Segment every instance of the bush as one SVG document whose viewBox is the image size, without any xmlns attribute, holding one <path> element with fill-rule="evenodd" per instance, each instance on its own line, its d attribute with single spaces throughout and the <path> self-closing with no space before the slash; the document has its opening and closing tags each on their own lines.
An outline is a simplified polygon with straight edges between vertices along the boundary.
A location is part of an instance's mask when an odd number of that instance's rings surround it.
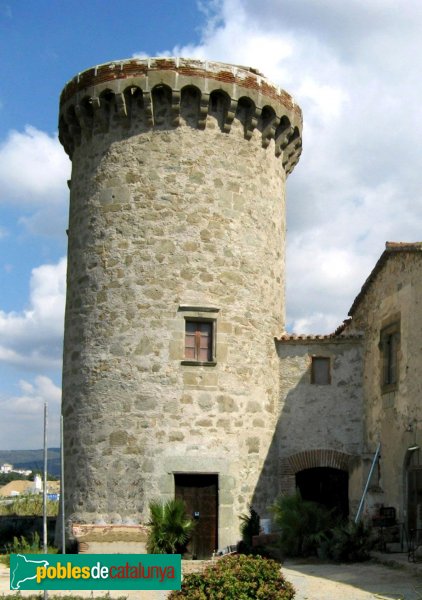
<svg viewBox="0 0 422 600">
<path fill-rule="evenodd" d="M 327 532 L 326 539 L 322 541 L 319 551 L 320 558 L 327 558 L 339 562 L 360 562 L 370 559 L 370 551 L 373 547 L 373 542 L 370 531 L 362 522 L 357 523 L 349 522 L 340 525 Z"/>
<path fill-rule="evenodd" d="M 26 494 L 15 497 L 11 502 L 0 504 L 0 515 L 33 516 L 43 516 L 43 494 Z M 59 502 L 50 500 L 47 500 L 47 516 L 58 516 Z"/>
<path fill-rule="evenodd" d="M 275 521 L 280 529 L 280 543 L 282 551 L 289 556 L 308 556 L 316 554 L 319 546 L 326 538 L 326 533 L 336 524 L 332 512 L 325 507 L 316 503 L 303 500 L 299 493 L 293 495 L 280 497 L 275 503 L 272 508 L 275 517 Z"/>
<path fill-rule="evenodd" d="M 4 557 L 4 563 L 8 566 L 10 566 L 10 554 L 42 554 L 43 550 L 41 544 L 40 538 L 37 532 L 32 535 L 30 540 L 27 540 L 24 536 L 18 537 L 13 537 L 13 543 L 6 546 L 7 549 L 7 553 Z M 48 554 L 55 554 L 59 551 L 55 548 L 48 546 Z"/>
<path fill-rule="evenodd" d="M 292 585 L 286 581 L 281 573 L 279 564 L 274 561 L 262 558 L 242 555 L 234 555 L 221 558 L 216 563 L 209 567 L 201 574 L 189 574 L 184 577 L 181 591 L 173 591 L 169 596 L 169 600 L 290 600 L 294 598 L 295 591 Z"/>
<path fill-rule="evenodd" d="M 191 519 L 186 517 L 186 510 L 185 503 L 179 499 L 173 499 L 164 504 L 160 502 L 151 502 L 149 506 L 150 510 L 150 520 L 148 524 L 150 528 L 147 541 L 147 549 L 148 553 L 157 554 L 166 554 L 183 553 L 193 530 L 195 524 Z"/>
</svg>

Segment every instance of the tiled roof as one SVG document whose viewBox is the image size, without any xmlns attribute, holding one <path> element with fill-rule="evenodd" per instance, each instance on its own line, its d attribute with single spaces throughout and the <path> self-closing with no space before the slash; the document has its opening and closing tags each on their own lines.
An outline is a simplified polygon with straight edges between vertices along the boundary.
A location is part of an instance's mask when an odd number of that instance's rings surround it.
<svg viewBox="0 0 422 600">
<path fill-rule="evenodd" d="M 363 298 L 377 275 L 389 258 L 393 255 L 404 252 L 422 253 L 422 242 L 415 242 L 411 243 L 405 242 L 386 242 L 386 247 L 369 276 L 364 283 L 359 293 L 356 297 L 349 311 L 348 315 L 352 317 Z"/>
<path fill-rule="evenodd" d="M 333 332 L 329 334 L 307 334 L 285 333 L 276 339 L 276 341 L 318 341 L 341 341 L 359 339 L 362 337 L 362 333 L 355 333 L 347 335 L 343 333 L 351 322 L 352 318 L 349 318 L 344 320 L 342 324 Z"/>
<path fill-rule="evenodd" d="M 317 342 L 324 341 L 338 342 L 350 340 L 359 339 L 362 337 L 361 333 L 352 334 L 348 335 L 337 335 L 334 333 L 321 335 L 315 334 L 288 334 L 286 333 L 275 339 L 280 342 L 289 341 L 313 341 Z"/>
</svg>

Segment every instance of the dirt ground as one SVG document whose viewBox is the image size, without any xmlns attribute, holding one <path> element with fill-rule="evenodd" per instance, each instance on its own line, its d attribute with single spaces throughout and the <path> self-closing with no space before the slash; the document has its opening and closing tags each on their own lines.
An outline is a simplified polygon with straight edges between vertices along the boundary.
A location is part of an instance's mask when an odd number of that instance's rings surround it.
<svg viewBox="0 0 422 600">
<path fill-rule="evenodd" d="M 402 566 L 386 566 L 372 562 L 343 565 L 318 563 L 308 561 L 299 562 L 287 561 L 282 567 L 283 572 L 288 580 L 294 585 L 297 591 L 295 600 L 422 600 L 422 564 L 409 571 L 404 560 Z M 110 598 L 125 596 L 132 600 L 164 600 L 168 594 L 164 592 L 121 592 L 110 592 Z M 0 565 L 0 594 L 11 594 L 9 587 L 9 570 L 4 565 Z M 81 595 L 91 598 L 104 594 L 104 592 L 80 592 Z M 21 592 L 23 598 L 34 592 Z M 59 594 L 65 595 L 66 591 Z"/>
</svg>

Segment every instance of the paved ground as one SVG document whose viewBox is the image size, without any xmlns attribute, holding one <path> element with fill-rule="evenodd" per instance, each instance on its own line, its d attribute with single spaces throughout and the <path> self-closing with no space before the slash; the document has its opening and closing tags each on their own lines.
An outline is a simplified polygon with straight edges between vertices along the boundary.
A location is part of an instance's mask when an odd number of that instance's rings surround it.
<svg viewBox="0 0 422 600">
<path fill-rule="evenodd" d="M 286 561 L 282 568 L 286 577 L 297 589 L 296 600 L 422 600 L 422 571 L 406 569 L 402 567 L 389 567 L 371 562 L 348 565 L 304 563 Z"/>
<path fill-rule="evenodd" d="M 288 580 L 292 582 L 297 591 L 295 600 L 422 600 L 422 563 L 409 571 L 405 556 L 401 555 L 396 562 L 403 564 L 394 567 L 372 562 L 347 565 L 326 564 L 307 561 L 298 562 L 288 561 L 283 565 L 282 570 Z M 132 600 L 163 600 L 167 597 L 165 592 L 111 592 L 109 597 L 114 598 L 125 596 Z M 9 585 L 9 569 L 0 564 L 0 594 L 10 594 Z M 85 597 L 94 598 L 102 594 L 99 592 L 81 592 Z M 32 592 L 22 592 L 22 597 L 29 596 Z"/>
</svg>

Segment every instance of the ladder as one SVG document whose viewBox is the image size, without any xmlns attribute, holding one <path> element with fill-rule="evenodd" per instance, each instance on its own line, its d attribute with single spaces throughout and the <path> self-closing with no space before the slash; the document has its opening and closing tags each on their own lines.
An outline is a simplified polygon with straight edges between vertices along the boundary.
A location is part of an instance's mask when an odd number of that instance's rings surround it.
<svg viewBox="0 0 422 600">
<path fill-rule="evenodd" d="M 354 521 L 356 525 L 359 522 L 363 508 L 370 481 L 372 477 L 374 469 L 380 454 L 381 443 L 379 442 L 376 449 L 368 476 L 364 489 L 360 502 L 356 516 Z"/>
</svg>

